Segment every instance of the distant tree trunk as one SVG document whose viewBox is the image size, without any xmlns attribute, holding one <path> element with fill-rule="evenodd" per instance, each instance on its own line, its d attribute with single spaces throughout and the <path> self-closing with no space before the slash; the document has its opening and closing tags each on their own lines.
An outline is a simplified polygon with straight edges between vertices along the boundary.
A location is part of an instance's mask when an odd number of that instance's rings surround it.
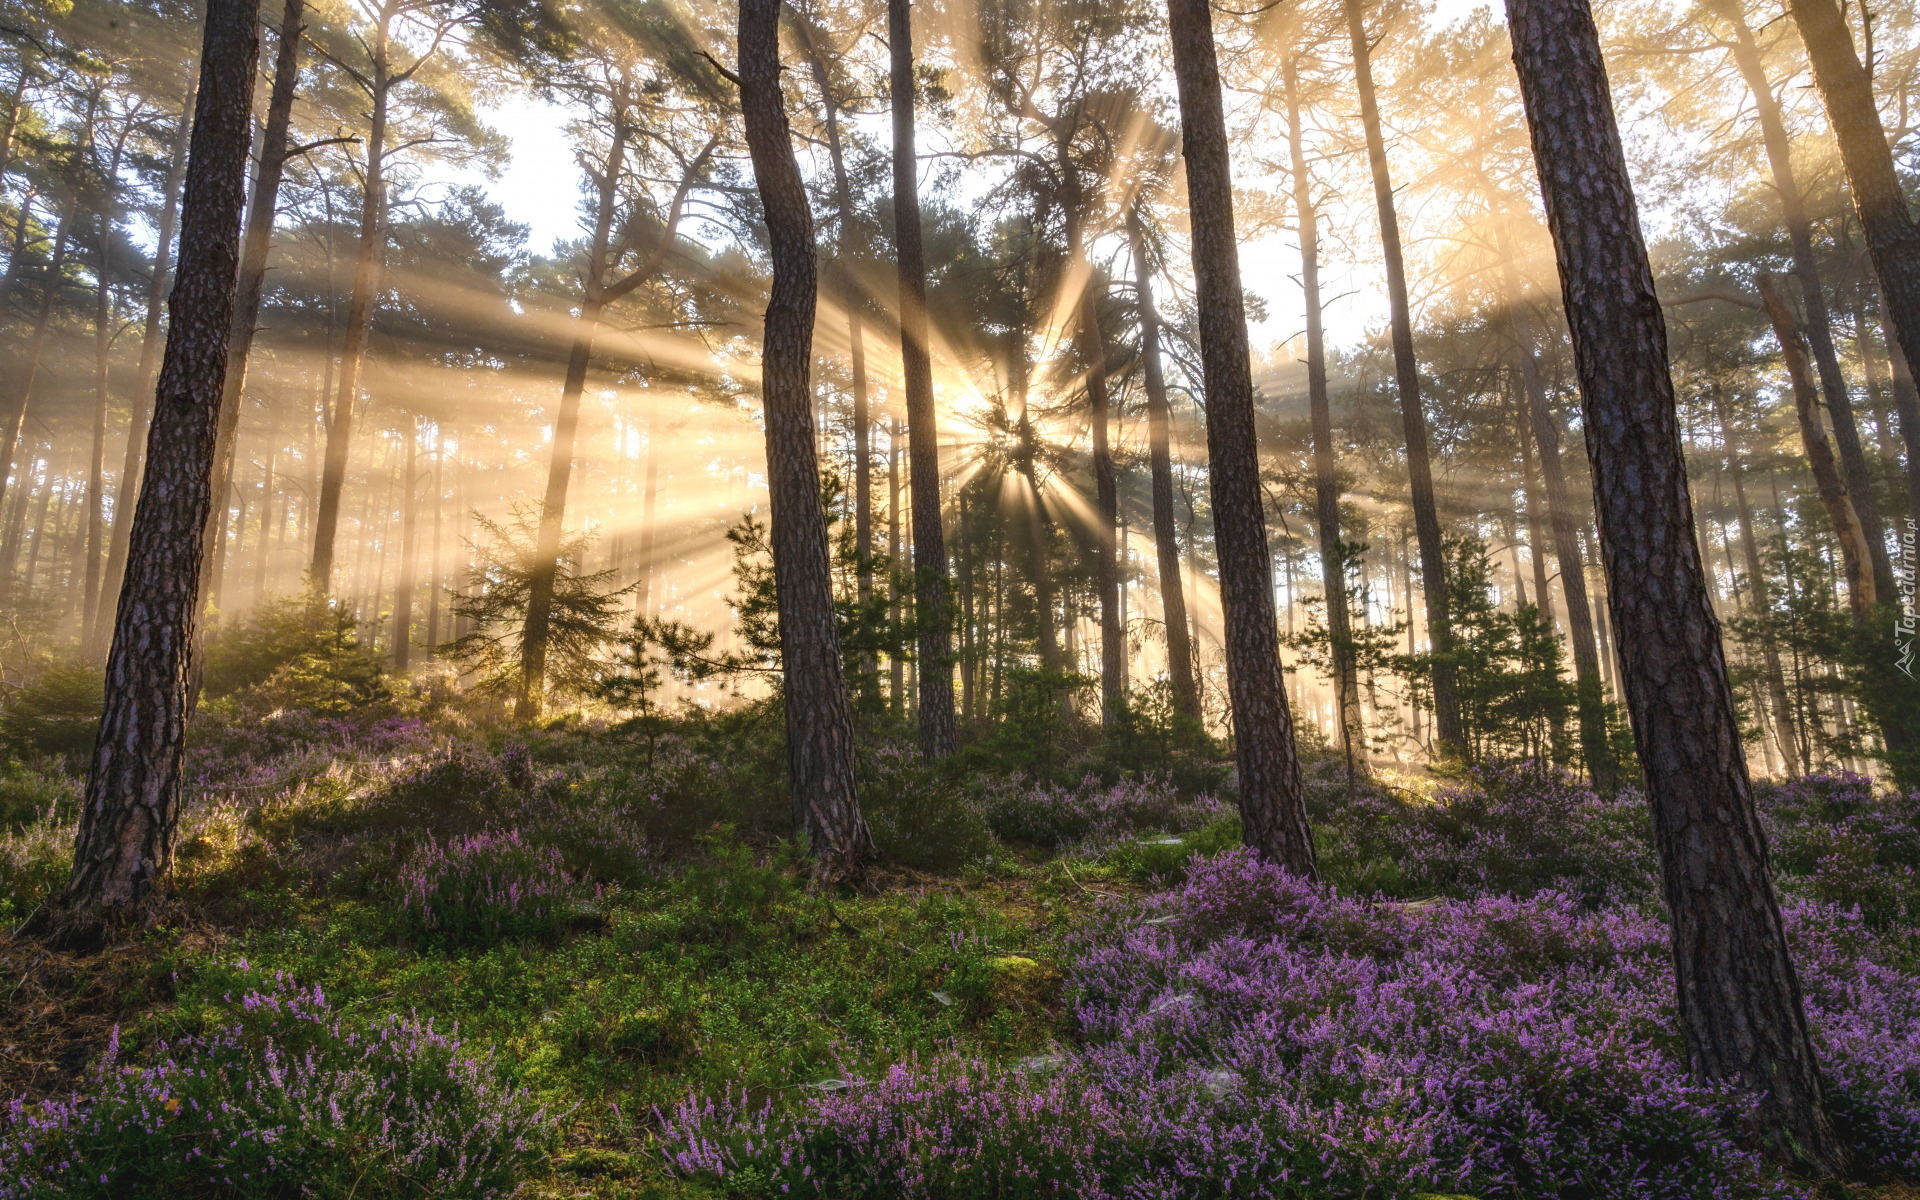
<svg viewBox="0 0 1920 1200">
<path fill-rule="evenodd" d="M 274 508 L 275 460 L 277 448 L 277 429 L 270 426 L 263 467 L 259 528 L 256 541 L 252 595 L 253 605 L 257 608 L 265 601 L 268 587 L 269 563 L 269 539 L 274 527 Z"/>
<path fill-rule="evenodd" d="M 290 118 L 298 81 L 300 44 L 303 33 L 304 0 L 284 0 L 275 73 L 257 155 L 257 166 L 244 229 L 232 335 L 216 446 L 213 496 L 226 497 L 233 475 L 243 391 L 263 293 L 281 182 L 288 153 Z M 211 525 L 206 537 L 208 561 L 202 570 L 203 592 L 220 593 L 226 557 L 215 552 L 220 539 Z M 219 521 L 225 504 L 216 504 L 213 520 Z"/>
<path fill-rule="evenodd" d="M 951 755 L 956 747 L 949 606 L 950 583 L 943 535 L 939 472 L 938 434 L 931 371 L 915 135 L 912 35 L 909 0 L 888 0 L 892 108 L 894 209 L 899 275 L 901 346 L 908 427 L 917 621 L 919 628 L 918 682 L 920 747 L 925 760 L 932 761 Z"/>
<path fill-rule="evenodd" d="M 1331 655 L 1342 748 L 1350 765 L 1365 741 L 1343 556 L 1340 545 L 1339 491 L 1332 434 L 1323 327 L 1323 308 L 1319 284 L 1317 207 L 1312 192 L 1299 113 L 1297 67 L 1291 54 L 1283 65 L 1294 202 L 1297 214 L 1306 323 L 1308 383 L 1315 483 L 1316 516 Z"/>
<path fill-rule="evenodd" d="M 1226 628 L 1226 647 L 1242 821 L 1246 843 L 1263 856 L 1294 873 L 1315 879 L 1317 871 L 1278 649 L 1272 578 L 1260 481 L 1247 334 L 1235 236 L 1228 140 L 1207 0 L 1169 0 L 1169 21 L 1182 122 L 1207 415 L 1212 504 Z"/>
<path fill-rule="evenodd" d="M 11 300 L 18 281 L 20 270 L 26 261 L 32 225 L 31 209 L 38 192 L 30 188 L 22 195 L 19 205 L 6 270 L 0 277 L 0 320 L 10 315 Z"/>
<path fill-rule="evenodd" d="M 1558 263 L 1584 404 L 1584 421 L 1625 695 L 1647 784 L 1672 931 L 1680 1020 L 1689 1062 L 1699 1076 L 1759 1094 L 1769 1151 L 1825 1174 L 1841 1169 L 1845 1157 L 1823 1112 L 1821 1083 L 1749 785 L 1735 706 L 1694 534 L 1682 440 L 1667 359 L 1667 339 L 1617 128 L 1596 29 L 1586 0 L 1508 0 L 1509 29 Z"/>
<path fill-rule="evenodd" d="M 95 351 L 95 401 L 86 514 L 86 557 L 82 633 L 83 650 L 90 659 L 99 660 L 93 650 L 99 638 L 102 558 L 105 550 L 105 456 L 110 395 L 110 359 L 113 311 L 110 280 L 113 223 L 107 202 L 97 216 L 98 247 L 96 266 L 96 301 L 94 319 Z M 123 127 L 104 177 L 110 189 L 116 187 L 126 139 L 131 131 L 131 122 Z"/>
<path fill-rule="evenodd" d="M 1768 614 L 1772 608 L 1771 586 L 1761 560 L 1753 514 L 1744 490 L 1744 466 L 1727 420 L 1724 405 L 1716 392 L 1714 405 L 1728 462 L 1728 471 L 1734 492 L 1742 534 L 1741 545 L 1749 582 L 1752 610 L 1755 614 Z M 1796 775 L 1801 756 L 1796 741 L 1793 712 L 1788 697 L 1777 644 L 1770 637 L 1761 646 L 1766 687 L 1776 737 L 1789 776 Z"/>
<path fill-rule="evenodd" d="M 899 415 L 890 414 L 888 483 L 889 489 L 888 528 L 889 558 L 895 582 L 891 589 L 890 619 L 897 625 L 902 620 L 903 610 L 898 582 L 901 576 L 900 480 L 899 475 L 902 428 Z M 890 708 L 897 717 L 902 713 L 904 698 L 904 660 L 897 653 L 890 660 Z"/>
<path fill-rule="evenodd" d="M 1606 722 L 1605 695 L 1572 503 L 1566 484 L 1559 451 L 1559 428 L 1548 405 L 1545 382 L 1534 353 L 1537 342 L 1505 224 L 1494 220 L 1510 329 L 1515 344 L 1533 435 L 1546 487 L 1548 514 L 1553 533 L 1567 615 L 1567 627 L 1575 665 L 1576 692 L 1583 758 L 1597 790 L 1612 795 L 1618 783 Z"/>
<path fill-rule="evenodd" d="M 4 414 L 0 414 L 0 455 L 4 455 L 4 461 L 0 461 L 0 502 L 4 502 L 7 482 L 12 473 L 15 446 L 19 443 L 33 388 L 51 330 L 53 307 L 58 294 L 70 244 L 71 224 L 78 208 L 77 189 L 64 206 L 53 239 L 53 249 L 33 328 L 28 337 L 25 359 L 19 378 Z"/>
<path fill-rule="evenodd" d="M 1854 497 L 1842 479 L 1819 417 L 1819 397 L 1809 377 L 1806 348 L 1800 327 L 1769 279 L 1763 275 L 1756 282 L 1778 342 L 1793 390 L 1801 439 L 1820 497 L 1841 549 L 1852 617 L 1857 624 L 1867 621 L 1876 602 L 1876 590 L 1865 534 Z"/>
<path fill-rule="evenodd" d="M 1550 627 L 1554 624 L 1556 615 L 1552 601 L 1547 563 L 1545 527 L 1542 518 L 1543 503 L 1531 430 L 1531 417 L 1527 397 L 1523 394 L 1521 398 L 1517 432 L 1522 456 L 1524 494 L 1526 506 L 1527 535 L 1537 606 Z"/>
<path fill-rule="evenodd" d="M 339 361 L 334 402 L 329 418 L 309 573 L 311 585 L 323 594 L 330 593 L 341 500 L 348 466 L 361 371 L 384 268 L 387 234 L 385 165 L 390 93 L 392 86 L 389 23 L 383 19 L 376 23 L 369 51 L 368 85 L 370 110 L 355 269 L 345 337 Z"/>
<path fill-rule="evenodd" d="M 1410 480 L 1410 499 L 1421 563 L 1422 583 L 1433 668 L 1431 677 L 1437 745 L 1444 756 L 1460 753 L 1465 745 L 1457 696 L 1444 549 L 1431 471 L 1428 429 L 1422 405 L 1418 363 L 1413 346 L 1411 317 L 1396 209 L 1375 92 L 1361 0 L 1344 0 L 1376 202 L 1387 278 L 1395 368 Z"/>
<path fill-rule="evenodd" d="M 170 301 L 171 318 L 140 501 L 131 534 L 129 565 L 106 669 L 105 703 L 91 764 L 69 880 L 48 922 L 57 939 L 70 944 L 97 943 L 103 925 L 137 917 L 169 868 L 178 804 L 177 789 L 189 712 L 188 678 L 220 398 L 231 332 L 256 59 L 258 0 L 209 0 L 185 198 L 180 273 Z"/>
<path fill-rule="evenodd" d="M 660 427 L 660 417 L 657 411 L 649 416 L 643 507 L 643 523 L 640 555 L 644 581 L 640 591 L 640 614 L 651 617 L 656 611 L 654 592 L 657 550 L 656 511 L 658 485 L 659 445 L 663 431 Z"/>
<path fill-rule="evenodd" d="M 1734 34 L 1732 55 L 1753 100 L 1791 249 L 1802 305 L 1802 328 L 1816 367 L 1821 393 L 1831 418 L 1843 473 L 1864 533 L 1864 544 L 1877 593 L 1891 596 L 1894 585 L 1884 532 L 1850 397 L 1832 337 L 1828 306 L 1813 249 L 1811 224 L 1791 160 L 1791 145 L 1781 111 L 1744 13 L 1743 0 L 1715 0 L 1718 13 Z"/>
<path fill-rule="evenodd" d="M 407 429 L 407 452 L 402 476 L 403 496 L 402 550 L 397 572 L 393 627 L 393 655 L 395 671 L 404 672 L 409 668 L 413 618 L 413 590 L 416 572 L 416 560 L 419 475 L 417 467 L 418 435 L 418 415 L 409 414 Z"/>
<path fill-rule="evenodd" d="M 514 719 L 525 722 L 539 716 L 544 699 L 546 660 L 553 598 L 559 566 L 566 501 L 577 436 L 580 404 L 604 301 L 609 252 L 619 187 L 631 128 L 627 118 L 627 104 L 623 96 L 614 102 L 613 127 L 607 156 L 596 177 L 598 185 L 594 225 L 583 282 L 583 294 L 559 404 L 555 413 L 547 479 L 521 642 L 521 675 Z"/>
<path fill-rule="evenodd" d="M 817 280 L 812 220 L 805 187 L 794 157 L 780 84 L 778 0 L 739 0 L 738 70 L 746 134 L 770 239 L 774 269 L 763 338 L 762 385 L 771 512 L 771 535 L 779 613 L 789 771 L 796 827 L 807 834 L 817 884 L 858 877 L 875 850 L 855 797 L 852 724 L 834 615 L 826 523 L 811 424 L 809 375 Z M 949 737 L 952 717 L 949 687 Z"/>
<path fill-rule="evenodd" d="M 1086 365 L 1085 387 L 1088 399 L 1091 436 L 1090 456 L 1095 485 L 1094 538 L 1095 560 L 1094 587 L 1099 600 L 1102 641 L 1101 678 L 1103 724 L 1115 720 L 1126 683 L 1126 659 L 1120 618 L 1117 558 L 1117 488 L 1110 446 L 1110 401 L 1107 383 L 1107 345 L 1099 320 L 1091 266 L 1086 257 L 1084 220 L 1087 200 L 1077 169 L 1069 162 L 1063 149 L 1056 167 L 1068 182 L 1064 208 L 1068 264 L 1086 268 L 1081 293 L 1075 302 L 1076 342 Z"/>
<path fill-rule="evenodd" d="M 441 594 L 443 590 L 444 572 L 442 553 L 442 539 L 443 503 L 445 494 L 444 471 L 444 426 L 436 420 L 433 474 L 432 530 L 430 550 L 428 611 L 425 643 L 431 653 L 440 643 Z"/>
<path fill-rule="evenodd" d="M 1881 327 L 1887 350 L 1893 395 L 1906 455 L 1906 477 L 1908 493 L 1908 516 L 1920 520 L 1920 392 L 1917 388 L 1908 357 L 1904 353 L 1882 292 L 1880 296 Z"/>
<path fill-rule="evenodd" d="M 1149 424 L 1149 449 L 1157 568 L 1163 607 L 1163 623 L 1167 639 L 1169 673 L 1176 712 L 1196 721 L 1200 716 L 1187 623 L 1187 609 L 1181 575 L 1177 524 L 1174 512 L 1170 429 L 1171 419 L 1160 349 L 1159 315 L 1156 310 L 1143 226 L 1137 207 L 1129 211 L 1129 234 L 1136 275 L 1136 297 L 1139 313 Z"/>
<path fill-rule="evenodd" d="M 1920 227 L 1916 227 L 1875 102 L 1871 80 L 1858 57 L 1841 7 L 1830 0 L 1788 0 L 1787 6 L 1799 30 L 1841 154 L 1855 209 L 1861 224 L 1893 337 L 1910 361 L 1920 343 Z M 1904 430 L 1910 456 L 1920 438 L 1920 430 L 1908 424 Z"/>
</svg>

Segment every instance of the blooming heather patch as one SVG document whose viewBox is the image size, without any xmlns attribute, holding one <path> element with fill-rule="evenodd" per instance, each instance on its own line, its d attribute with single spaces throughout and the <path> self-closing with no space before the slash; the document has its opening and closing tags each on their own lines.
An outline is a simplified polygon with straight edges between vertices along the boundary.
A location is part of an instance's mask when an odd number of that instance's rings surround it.
<svg viewBox="0 0 1920 1200">
<path fill-rule="evenodd" d="M 1483 1196 L 1761 1197 L 1794 1191 L 1736 1140 L 1749 1112 L 1745 1098 L 1698 1085 L 1687 1074 L 1676 1038 L 1665 924 L 1634 909 L 1595 911 L 1562 893 L 1403 905 L 1350 900 L 1234 851 L 1192 863 L 1186 883 L 1138 908 L 1109 908 L 1074 950 L 1069 972 L 1079 1049 L 1009 1068 L 957 1060 L 895 1067 L 881 1079 L 778 1108 L 733 1096 L 687 1102 L 666 1118 L 668 1158 L 679 1171 L 825 1195 L 1384 1196 L 1439 1189 Z M 1802 901 L 1792 919 L 1818 1038 L 1850 1133 L 1883 1165 L 1910 1170 L 1920 1145 L 1915 1099 L 1920 1070 L 1917 981 L 1879 962 L 1869 930 L 1829 907 Z"/>
<path fill-rule="evenodd" d="M 446 944 L 486 944 L 500 939 L 549 935 L 600 894 L 599 888 L 583 877 L 570 875 L 558 848 L 531 846 L 517 830 L 454 836 L 443 842 L 426 841 L 402 869 L 397 883 L 402 925 L 416 940 Z"/>
<path fill-rule="evenodd" d="M 1153 776 L 1108 785 L 1090 774 L 1075 788 L 1031 782 L 1022 775 L 989 784 L 982 799 L 988 825 L 997 837 L 1051 847 L 1103 848 L 1143 833 L 1180 833 L 1196 830 L 1235 813 L 1232 806 L 1207 795 L 1191 799 L 1182 796 L 1172 782 Z"/>
<path fill-rule="evenodd" d="M 64 1100 L 9 1104 L 0 1134 L 0 1200 L 171 1195 L 413 1197 L 477 1198 L 509 1194 L 553 1137 L 556 1120 L 526 1093 L 509 1085 L 488 1055 L 416 1018 L 391 1016 L 364 1029 L 350 1024 L 317 989 L 301 989 L 282 976 L 241 997 L 226 1021 L 209 1032 L 155 1045 L 144 1066 L 122 1060 L 117 1040 L 91 1070 L 86 1086 Z"/>
<path fill-rule="evenodd" d="M 1920 792 L 1903 794 L 1889 788 L 1875 789 L 1869 779 L 1845 772 L 1830 776 L 1813 776 L 1755 789 L 1777 871 L 1785 888 L 1847 908 L 1858 907 L 1867 924 L 1881 930 L 1920 928 Z"/>
</svg>

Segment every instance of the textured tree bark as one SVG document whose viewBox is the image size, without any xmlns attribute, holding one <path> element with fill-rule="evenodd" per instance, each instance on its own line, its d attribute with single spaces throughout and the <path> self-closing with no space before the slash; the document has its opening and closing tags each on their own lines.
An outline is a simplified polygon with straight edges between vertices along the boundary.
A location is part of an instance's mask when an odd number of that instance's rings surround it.
<svg viewBox="0 0 1920 1200">
<path fill-rule="evenodd" d="M 956 747 L 949 603 L 950 582 L 944 542 L 939 477 L 938 437 L 929 351 L 925 269 L 917 181 L 910 0 L 888 0 L 893 136 L 893 174 L 902 358 L 908 429 L 917 619 L 919 623 L 918 689 L 920 745 L 928 762 L 951 755 Z"/>
<path fill-rule="evenodd" d="M 1319 279 L 1317 206 L 1312 194 L 1299 111 L 1296 61 L 1290 54 L 1283 67 L 1294 202 L 1298 224 L 1305 312 L 1310 418 L 1312 432 L 1316 514 L 1322 576 L 1342 747 L 1349 765 L 1353 762 L 1356 746 L 1364 750 L 1365 740 L 1343 557 L 1340 546 L 1339 491 L 1332 436 Z"/>
<path fill-rule="evenodd" d="M 97 942 L 104 926 L 136 918 L 168 870 L 178 809 L 177 789 L 189 712 L 188 677 L 220 400 L 231 332 L 258 37 L 258 0 L 209 0 L 186 186 L 179 276 L 171 297 L 168 340 L 149 439 L 148 466 L 130 536 L 129 563 L 106 669 L 106 699 L 92 759 L 69 881 L 48 917 L 51 933 L 70 945 Z"/>
<path fill-rule="evenodd" d="M 287 157 L 290 119 L 298 83 L 301 38 L 304 32 L 304 0 L 284 0 L 274 78 L 256 158 L 257 164 L 243 235 L 233 330 L 220 410 L 221 421 L 217 436 L 212 495 L 225 498 L 232 484 L 243 389 L 262 299 L 280 187 Z M 220 540 L 216 527 L 225 511 L 224 503 L 214 504 L 206 537 L 207 563 L 202 567 L 203 595 L 217 592 L 226 557 L 216 552 Z"/>
<path fill-rule="evenodd" d="M 1396 208 L 1376 98 L 1361 0 L 1343 0 L 1366 136 L 1388 284 L 1396 381 L 1405 437 L 1416 538 L 1419 548 L 1430 648 L 1434 661 L 1432 681 L 1435 740 L 1442 755 L 1458 754 L 1464 745 L 1455 681 L 1443 542 L 1432 478 L 1428 431 L 1422 404 L 1418 363 L 1413 346 L 1410 310 Z"/>
<path fill-rule="evenodd" d="M 1586 0 L 1507 0 L 1509 27 L 1572 335 L 1622 682 L 1648 790 L 1672 932 L 1679 1016 L 1690 1064 L 1699 1076 L 1759 1094 L 1767 1151 L 1822 1173 L 1840 1170 L 1845 1156 L 1823 1111 L 1821 1082 L 1754 806 L 1722 646 L 1697 549 L 1664 323 L 1639 225 L 1597 33 Z"/>
<path fill-rule="evenodd" d="M 1798 324 L 1767 276 L 1760 276 L 1756 285 L 1778 341 L 1794 394 L 1799 431 L 1819 495 L 1841 549 L 1851 614 L 1856 623 L 1867 621 L 1876 602 L 1876 587 L 1862 522 L 1857 513 L 1856 499 L 1842 478 L 1819 417 L 1819 397 L 1809 377 L 1806 346 Z"/>
<path fill-rule="evenodd" d="M 1176 712 L 1196 721 L 1201 717 L 1195 682 L 1180 564 L 1178 533 L 1174 510 L 1169 406 L 1160 349 L 1159 316 L 1156 310 L 1144 231 L 1137 207 L 1129 211 L 1129 234 L 1136 275 L 1136 300 L 1139 311 L 1149 427 L 1149 447 L 1155 547 L 1169 662 L 1169 674 Z"/>
<path fill-rule="evenodd" d="M 1567 626 L 1575 665 L 1576 691 L 1583 758 L 1597 790 L 1612 795 L 1618 782 L 1606 725 L 1604 689 L 1576 524 L 1559 453 L 1559 428 L 1548 405 L 1545 382 L 1535 356 L 1536 340 L 1505 224 L 1494 223 L 1511 330 L 1547 494 L 1547 504 L 1568 617 Z"/>
<path fill-rule="evenodd" d="M 1169 20 L 1182 123 L 1207 414 L 1211 491 L 1226 630 L 1225 643 L 1245 844 L 1289 871 L 1315 879 L 1317 868 L 1279 656 L 1273 596 L 1273 579 L 1259 478 L 1248 342 L 1235 236 L 1229 151 L 1208 0 L 1169 0 Z"/>
<path fill-rule="evenodd" d="M 817 277 L 812 221 L 806 191 L 793 153 L 779 79 L 779 0 L 740 0 L 738 70 L 746 134 L 771 243 L 774 272 L 765 320 L 762 367 L 773 550 L 784 679 L 788 760 L 795 826 L 807 834 L 817 884 L 858 877 L 875 850 L 855 797 L 852 724 L 834 616 L 826 525 L 812 428 L 809 379 Z"/>
<path fill-rule="evenodd" d="M 1716 0 L 1717 11 L 1733 33 L 1732 55 L 1752 97 L 1790 245 L 1802 306 L 1801 328 L 1816 366 L 1821 395 L 1830 414 L 1845 480 L 1861 525 L 1877 593 L 1892 595 L 1893 577 L 1880 516 L 1850 397 L 1832 337 L 1830 315 L 1813 248 L 1811 226 L 1791 158 L 1791 145 L 1779 106 L 1739 0 Z"/>
</svg>

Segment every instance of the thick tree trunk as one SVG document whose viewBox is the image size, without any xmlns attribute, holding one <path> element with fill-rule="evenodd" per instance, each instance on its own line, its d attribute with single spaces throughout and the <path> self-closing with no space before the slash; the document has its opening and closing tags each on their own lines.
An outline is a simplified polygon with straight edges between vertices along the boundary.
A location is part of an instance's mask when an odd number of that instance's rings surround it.
<svg viewBox="0 0 1920 1200">
<path fill-rule="evenodd" d="M 1207 434 L 1216 543 L 1226 624 L 1225 641 L 1245 844 L 1290 871 L 1314 879 L 1317 871 L 1278 649 L 1270 560 L 1260 483 L 1248 342 L 1235 236 L 1229 151 L 1208 0 L 1169 0 L 1169 20 L 1181 114 L 1193 243 L 1192 249 L 1207 405 Z"/>
<path fill-rule="evenodd" d="M 1559 454 L 1559 428 L 1548 405 L 1545 382 L 1535 356 L 1536 340 L 1506 227 L 1496 219 L 1495 226 L 1509 321 L 1546 489 L 1549 520 L 1553 532 L 1574 662 L 1582 754 L 1596 789 L 1608 795 L 1616 789 L 1617 777 L 1606 725 L 1604 689 L 1576 524 Z"/>
<path fill-rule="evenodd" d="M 310 583 L 320 594 L 330 594 L 340 507 L 348 466 L 361 371 L 385 262 L 386 236 L 385 158 L 390 91 L 389 32 L 384 22 L 376 27 L 370 49 L 370 117 L 354 278 L 344 342 L 339 361 L 334 402 L 329 417 L 309 572 Z"/>
<path fill-rule="evenodd" d="M 1893 577 L 1880 516 L 1851 401 L 1832 336 L 1829 311 L 1812 245 L 1812 229 L 1792 163 L 1790 140 L 1759 50 L 1745 20 L 1742 0 L 1715 0 L 1720 15 L 1735 35 L 1731 52 L 1753 100 L 1791 248 L 1792 260 L 1802 303 L 1801 327 L 1816 367 L 1821 393 L 1830 415 L 1845 481 L 1861 524 L 1876 591 L 1887 596 L 1893 592 Z"/>
<path fill-rule="evenodd" d="M 402 548 L 396 578 L 396 593 L 393 611 L 393 660 L 396 671 L 404 672 L 409 669 L 413 619 L 413 594 L 416 571 L 418 499 L 419 476 L 417 466 L 418 438 L 418 416 L 410 414 L 408 418 L 407 449 L 402 478 Z"/>
<path fill-rule="evenodd" d="M 1431 677 L 1437 746 L 1443 755 L 1458 754 L 1465 743 L 1456 693 L 1444 549 L 1432 477 L 1427 423 L 1422 405 L 1418 363 L 1413 347 L 1411 317 L 1397 214 L 1377 103 L 1361 0 L 1344 0 L 1378 215 L 1391 311 L 1391 334 L 1410 481 L 1410 500 L 1421 561 L 1422 583 L 1433 668 Z"/>
<path fill-rule="evenodd" d="M 1617 128 L 1596 28 L 1585 0 L 1508 0 L 1509 29 L 1559 267 L 1584 404 L 1584 421 L 1625 696 L 1647 784 L 1672 931 L 1679 1015 L 1690 1064 L 1700 1076 L 1759 1094 L 1769 1152 L 1824 1173 L 1840 1169 L 1845 1158 L 1823 1111 L 1820 1077 L 1769 871 L 1765 838 L 1755 811 L 1721 641 L 1695 539 L 1682 439 L 1667 359 L 1667 339 Z"/>
<path fill-rule="evenodd" d="M 908 427 L 918 649 L 919 734 L 922 756 L 930 762 L 950 755 L 956 747 L 949 606 L 950 583 L 944 542 L 939 475 L 938 433 L 931 371 L 915 135 L 912 38 L 909 0 L 889 0 L 888 9 L 892 104 L 894 208 L 898 259 L 901 347 Z"/>
<path fill-rule="evenodd" d="M 774 272 L 765 318 L 762 373 L 773 551 L 783 667 L 788 760 L 795 825 L 807 835 L 817 884 L 857 877 L 875 851 L 855 797 L 852 724 L 835 622 L 827 534 L 811 420 L 809 379 L 817 278 L 812 219 L 804 184 L 793 153 L 780 84 L 778 0 L 740 0 L 738 70 L 746 133 L 771 244 Z M 951 687 L 946 718 L 951 737 Z"/>
<path fill-rule="evenodd" d="M 1155 545 L 1172 691 L 1176 712 L 1196 721 L 1200 715 L 1187 622 L 1187 609 L 1180 570 L 1178 531 L 1174 512 L 1169 405 L 1160 350 L 1159 316 L 1156 310 L 1147 247 L 1138 208 L 1129 211 L 1129 234 L 1136 275 L 1136 300 L 1139 311 L 1149 427 L 1149 449 Z"/>
<path fill-rule="evenodd" d="M 1762 276 L 1757 280 L 1758 290 L 1780 347 L 1794 396 L 1801 439 L 1820 497 L 1841 550 L 1852 618 L 1858 623 L 1868 620 L 1876 601 L 1876 588 L 1855 499 L 1842 477 L 1819 417 L 1819 397 L 1809 376 L 1806 348 L 1801 329 L 1768 277 Z"/>
<path fill-rule="evenodd" d="M 1298 100 L 1297 66 L 1290 54 L 1284 69 L 1293 198 L 1297 214 L 1305 307 L 1308 380 L 1315 486 L 1315 509 L 1333 674 L 1342 748 L 1349 765 L 1354 761 L 1356 747 L 1364 754 L 1365 740 L 1343 557 L 1340 542 L 1339 491 L 1332 434 L 1319 280 L 1317 209 L 1308 172 Z"/>
<path fill-rule="evenodd" d="M 256 59 L 258 0 L 210 0 L 185 193 L 181 269 L 171 298 L 168 343 L 159 383 L 146 472 L 130 538 L 129 564 L 106 671 L 106 699 L 91 764 L 70 877 L 50 922 L 59 939 L 77 944 L 96 941 L 102 924 L 136 917 L 168 870 L 178 809 L 178 783 L 189 711 L 188 677 L 220 401 L 232 323 Z"/>
<path fill-rule="evenodd" d="M 303 32 L 304 0 L 284 0 L 274 78 L 257 156 L 257 164 L 243 236 L 234 319 L 215 455 L 214 497 L 226 497 L 233 478 L 241 400 L 262 299 L 280 186 L 287 156 L 290 119 L 298 81 L 300 44 Z M 215 552 L 220 538 L 211 523 L 206 536 L 208 560 L 202 571 L 203 593 L 220 593 L 226 557 Z M 218 523 L 225 506 L 217 503 L 211 519 Z"/>
</svg>

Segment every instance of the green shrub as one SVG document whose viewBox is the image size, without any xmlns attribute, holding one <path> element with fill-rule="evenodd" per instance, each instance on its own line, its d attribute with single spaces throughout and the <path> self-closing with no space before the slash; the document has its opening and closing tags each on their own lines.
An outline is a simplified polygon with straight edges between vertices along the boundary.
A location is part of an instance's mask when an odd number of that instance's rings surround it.
<svg viewBox="0 0 1920 1200">
<path fill-rule="evenodd" d="M 61 756 L 74 763 L 82 763 L 90 756 L 104 700 L 104 678 L 98 669 L 75 659 L 47 665 L 32 681 L 11 691 L 0 708 L 0 743 L 17 755 Z"/>
</svg>

